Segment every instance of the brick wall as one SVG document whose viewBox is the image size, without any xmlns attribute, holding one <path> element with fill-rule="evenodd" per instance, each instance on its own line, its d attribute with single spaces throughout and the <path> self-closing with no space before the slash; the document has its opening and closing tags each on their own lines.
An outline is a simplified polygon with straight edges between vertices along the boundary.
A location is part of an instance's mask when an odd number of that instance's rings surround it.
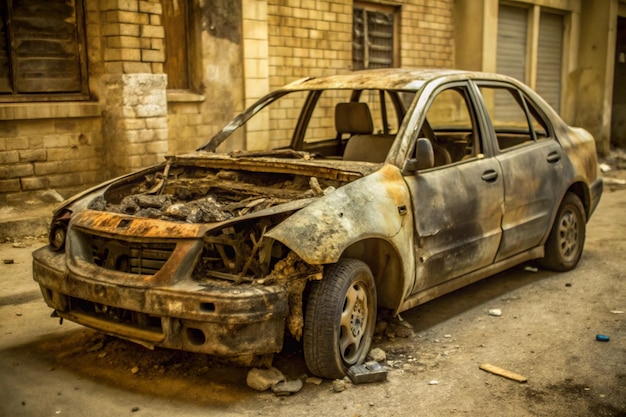
<svg viewBox="0 0 626 417">
<path fill-rule="evenodd" d="M 167 110 L 166 91 L 167 78 L 163 71 L 163 64 L 165 59 L 164 36 L 164 29 L 161 24 L 162 6 L 159 0 L 103 0 L 99 2 L 100 28 L 103 67 L 104 73 L 97 88 L 98 93 L 107 110 L 103 119 L 103 135 L 107 144 L 105 156 L 110 173 L 116 176 L 160 162 L 168 150 Z"/>
<path fill-rule="evenodd" d="M 50 118 L 34 120 L 0 120 L 0 203 L 8 203 L 33 198 L 41 191 L 53 189 L 68 195 L 89 185 L 103 180 L 103 162 L 101 157 L 104 147 L 100 117 L 79 118 Z"/>
<path fill-rule="evenodd" d="M 297 79 L 307 76 L 319 76 L 351 71 L 352 49 L 353 2 L 335 1 L 293 0 L 287 2 L 279 0 L 268 0 L 269 50 L 270 87 L 275 88 Z M 399 5 L 400 20 L 399 67 L 454 67 L 454 40 L 453 0 L 408 0 Z"/>
<path fill-rule="evenodd" d="M 454 68 L 454 18 L 453 14 L 454 0 L 412 0 L 406 2 L 402 7 L 402 19 L 400 40 L 401 66 L 406 67 L 423 67 Z"/>
<path fill-rule="evenodd" d="M 268 0 L 269 52 L 269 71 L 270 87 L 275 88 L 304 77 L 329 75 L 349 71 L 352 55 L 352 2 L 336 1 L 318 1 L 310 0 L 292 1 Z"/>
<path fill-rule="evenodd" d="M 164 29 L 161 25 L 162 6 L 159 0 L 102 0 L 98 2 L 91 0 L 90 3 L 94 9 L 98 4 L 101 21 L 100 31 L 103 52 L 104 72 L 108 74 L 124 74 L 145 73 L 162 74 L 165 56 L 164 43 Z"/>
<path fill-rule="evenodd" d="M 305 76 L 319 76 L 351 71 L 353 3 L 336 0 L 213 0 L 209 2 L 189 2 L 195 20 L 190 27 L 193 38 L 190 46 L 193 86 L 189 91 L 167 91 L 167 77 L 164 73 L 165 49 L 162 5 L 160 0 L 84 0 L 89 80 L 92 101 L 64 103 L 0 103 L 0 203 L 54 188 L 65 196 L 104 180 L 160 161 L 165 154 L 191 151 L 204 143 L 237 113 L 272 89 Z M 407 0 L 396 6 L 399 14 L 399 65 L 405 67 L 431 66 L 453 67 L 453 0 Z M 283 144 L 273 140 L 276 124 L 268 118 L 251 127 L 248 139 L 240 138 L 221 150 L 262 148 Z M 293 109 L 286 109 L 287 117 L 293 117 Z"/>
<path fill-rule="evenodd" d="M 347 1 L 287 0 L 267 0 L 267 7 L 269 34 L 269 88 L 274 89 L 302 77 L 332 75 L 351 71 L 352 55 L 353 2 Z M 398 61 L 397 65 L 401 67 L 425 67 L 452 68 L 454 64 L 454 39 L 453 0 L 407 0 L 396 7 L 399 40 Z M 289 109 L 276 109 L 268 124 L 273 133 L 280 128 L 280 124 L 287 116 Z M 284 146 L 290 141 L 280 134 L 271 135 L 270 146 Z M 323 120 L 319 120 L 319 128 L 334 129 L 334 127 L 325 125 Z M 381 2 L 371 2 L 375 6 Z"/>
</svg>

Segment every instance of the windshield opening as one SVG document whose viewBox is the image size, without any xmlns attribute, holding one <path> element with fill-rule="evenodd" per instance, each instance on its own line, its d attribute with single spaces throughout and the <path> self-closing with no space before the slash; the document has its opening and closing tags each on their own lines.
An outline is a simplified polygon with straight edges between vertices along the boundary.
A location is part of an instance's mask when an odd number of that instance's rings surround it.
<svg viewBox="0 0 626 417">
<path fill-rule="evenodd" d="M 407 109 L 414 97 L 414 92 L 387 90 L 326 89 L 283 92 L 275 96 L 268 96 L 237 117 L 200 150 L 230 153 L 234 155 L 292 157 L 305 153 L 315 158 L 321 158 L 373 162 L 383 162 L 399 129 Z"/>
</svg>

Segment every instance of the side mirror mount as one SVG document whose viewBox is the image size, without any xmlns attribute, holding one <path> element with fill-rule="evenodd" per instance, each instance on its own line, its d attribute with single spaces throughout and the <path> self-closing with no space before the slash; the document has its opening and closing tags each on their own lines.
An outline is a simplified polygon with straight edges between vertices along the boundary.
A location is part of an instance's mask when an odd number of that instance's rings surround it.
<svg viewBox="0 0 626 417">
<path fill-rule="evenodd" d="M 432 145 L 429 139 L 425 138 L 418 138 L 416 142 L 416 151 L 415 149 L 416 158 L 410 158 L 406 160 L 403 166 L 402 173 L 408 175 L 415 174 L 419 170 L 431 168 L 434 166 L 434 153 Z"/>
<path fill-rule="evenodd" d="M 419 167 L 418 160 L 415 158 L 410 158 L 405 161 L 402 169 L 402 173 L 405 175 L 411 175 L 415 174 L 418 170 L 418 165 Z"/>
</svg>

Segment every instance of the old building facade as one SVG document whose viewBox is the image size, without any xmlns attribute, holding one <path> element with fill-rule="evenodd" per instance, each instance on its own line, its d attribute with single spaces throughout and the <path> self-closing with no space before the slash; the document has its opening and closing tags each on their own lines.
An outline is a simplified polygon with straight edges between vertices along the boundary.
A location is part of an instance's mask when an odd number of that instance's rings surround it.
<svg viewBox="0 0 626 417">
<path fill-rule="evenodd" d="M 234 115 L 272 89 L 302 77 L 335 74 L 368 67 L 448 67 L 508 73 L 522 79 L 542 93 L 569 122 L 586 127 L 597 137 L 599 151 L 608 152 L 611 138 L 625 146 L 624 132 L 625 109 L 612 87 L 625 84 L 623 64 L 625 4 L 619 0 L 399 0 L 395 1 L 273 0 L 1 0 L 0 5 L 0 205 L 34 197 L 51 188 L 66 196 L 109 178 L 159 162 L 165 154 L 190 151 L 204 143 Z M 249 128 L 259 132 L 251 142 L 234 144 L 240 148 L 256 149 L 276 145 L 271 138 L 272 120 L 264 120 Z"/>
</svg>

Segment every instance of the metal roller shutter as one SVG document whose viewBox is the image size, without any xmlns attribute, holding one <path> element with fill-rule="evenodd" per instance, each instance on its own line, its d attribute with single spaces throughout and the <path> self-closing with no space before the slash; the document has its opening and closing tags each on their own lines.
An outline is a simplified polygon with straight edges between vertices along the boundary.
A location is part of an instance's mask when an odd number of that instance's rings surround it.
<svg viewBox="0 0 626 417">
<path fill-rule="evenodd" d="M 497 51 L 496 72 L 511 76 L 523 82 L 526 82 L 526 65 L 528 18 L 528 10 L 524 8 L 503 5 L 499 5 L 498 26 Z"/>
<path fill-rule="evenodd" d="M 536 90 L 558 113 L 560 110 L 561 86 L 563 43 L 564 24 L 562 15 L 551 13 L 542 12 L 540 18 L 537 60 L 537 69 Z"/>
<path fill-rule="evenodd" d="M 501 74 L 508 75 L 526 83 L 527 29 L 528 31 L 528 9 L 519 7 L 499 5 L 498 26 L 497 51 L 496 71 Z M 519 117 L 519 107 L 515 102 L 511 101 L 509 94 L 502 93 L 494 95 L 494 109 L 493 114 L 496 120 L 517 120 Z"/>
</svg>

